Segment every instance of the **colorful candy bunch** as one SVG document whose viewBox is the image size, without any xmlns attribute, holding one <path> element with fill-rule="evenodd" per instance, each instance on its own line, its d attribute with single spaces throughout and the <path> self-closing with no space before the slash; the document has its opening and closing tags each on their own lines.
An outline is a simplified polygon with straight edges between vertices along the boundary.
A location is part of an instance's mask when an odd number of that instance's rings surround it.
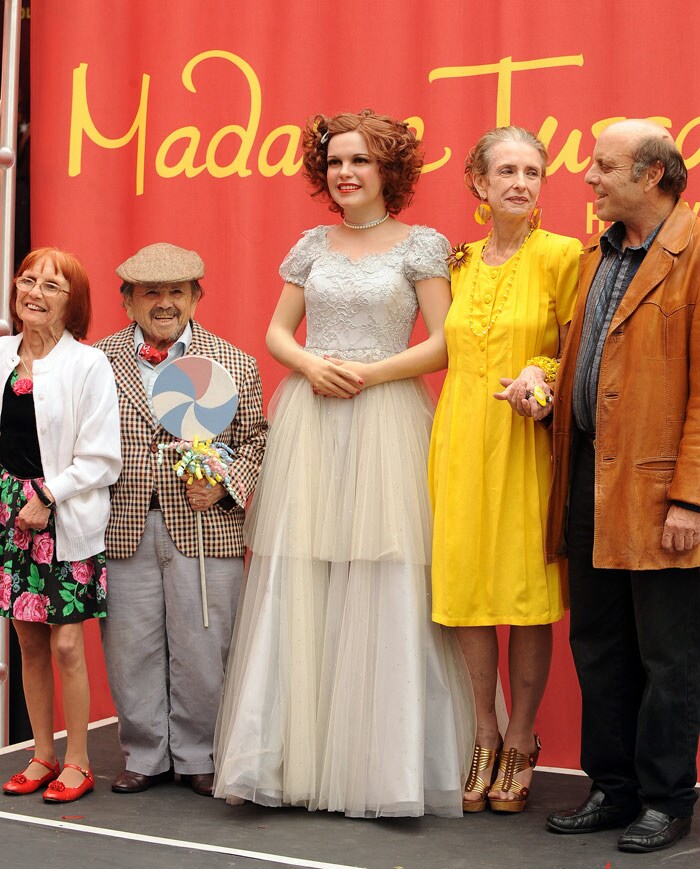
<svg viewBox="0 0 700 869">
<path fill-rule="evenodd" d="M 228 445 L 210 440 L 200 440 L 196 438 L 192 442 L 180 440 L 169 444 L 158 444 L 158 464 L 162 465 L 166 450 L 173 450 L 179 455 L 179 459 L 173 467 L 178 477 L 182 478 L 187 474 L 187 485 L 191 484 L 196 479 L 205 479 L 210 487 L 220 482 L 238 505 L 245 506 L 245 499 L 235 488 L 229 472 L 234 461 L 234 453 Z"/>
</svg>

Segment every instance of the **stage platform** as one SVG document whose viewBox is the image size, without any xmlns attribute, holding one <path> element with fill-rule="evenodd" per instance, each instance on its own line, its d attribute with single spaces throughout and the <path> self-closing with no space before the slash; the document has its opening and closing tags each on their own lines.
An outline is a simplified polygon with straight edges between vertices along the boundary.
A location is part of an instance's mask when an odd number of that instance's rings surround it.
<svg viewBox="0 0 700 869">
<path fill-rule="evenodd" d="M 452 820 L 438 818 L 353 820 L 325 812 L 309 813 L 302 809 L 268 809 L 248 804 L 233 808 L 221 801 L 201 797 L 175 782 L 138 795 L 113 795 L 109 785 L 122 766 L 114 722 L 91 730 L 90 747 L 96 782 L 96 791 L 79 801 L 62 806 L 43 803 L 39 793 L 23 797 L 0 796 L 0 869 L 79 869 L 83 867 L 151 869 L 276 869 L 295 866 L 316 869 L 512 869 L 623 869 L 646 866 L 673 869 L 696 869 L 700 863 L 700 818 L 693 833 L 674 848 L 651 855 L 624 855 L 616 849 L 617 831 L 581 836 L 559 836 L 546 832 L 543 821 L 550 810 L 577 804 L 587 793 L 586 778 L 537 770 L 527 812 L 512 817 L 485 813 Z M 26 765 L 31 747 L 11 747 L 0 752 L 1 782 Z"/>
</svg>

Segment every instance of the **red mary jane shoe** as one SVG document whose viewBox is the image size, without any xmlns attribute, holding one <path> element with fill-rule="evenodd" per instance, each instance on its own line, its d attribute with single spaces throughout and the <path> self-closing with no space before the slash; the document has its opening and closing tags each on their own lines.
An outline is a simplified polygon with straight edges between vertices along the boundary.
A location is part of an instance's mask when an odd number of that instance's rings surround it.
<svg viewBox="0 0 700 869">
<path fill-rule="evenodd" d="M 70 768 L 75 769 L 83 774 L 84 780 L 76 787 L 71 787 L 67 786 L 62 782 L 57 780 L 53 780 L 43 795 L 44 802 L 68 802 L 77 800 L 94 789 L 94 777 L 91 769 L 85 769 L 73 764 L 65 763 L 64 768 Z"/>
<path fill-rule="evenodd" d="M 29 763 L 37 763 L 42 765 L 50 771 L 38 779 L 28 779 L 24 772 L 16 774 L 7 782 L 3 786 L 4 793 L 11 795 L 21 795 L 33 793 L 43 786 L 57 778 L 60 773 L 60 765 L 57 760 L 55 766 L 39 758 L 35 757 Z"/>
</svg>

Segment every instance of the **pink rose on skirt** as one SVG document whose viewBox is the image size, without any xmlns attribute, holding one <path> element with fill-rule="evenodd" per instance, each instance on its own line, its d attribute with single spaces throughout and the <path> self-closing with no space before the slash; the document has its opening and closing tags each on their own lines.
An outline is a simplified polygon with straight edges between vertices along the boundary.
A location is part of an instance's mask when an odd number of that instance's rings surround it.
<svg viewBox="0 0 700 869">
<path fill-rule="evenodd" d="M 101 588 L 106 596 L 107 590 L 107 572 L 105 567 L 103 567 L 101 572 L 98 578 L 98 582 Z"/>
<path fill-rule="evenodd" d="M 0 609 L 8 611 L 10 607 L 11 597 L 12 577 L 10 573 L 4 570 L 2 578 L 2 584 L 0 587 Z"/>
<path fill-rule="evenodd" d="M 75 561 L 71 563 L 71 571 L 73 576 L 77 582 L 83 585 L 87 585 L 94 574 L 94 567 L 91 560 L 87 562 L 83 561 Z"/>
<path fill-rule="evenodd" d="M 35 493 L 30 480 L 22 480 L 22 487 L 23 493 L 26 499 L 29 500 L 34 497 Z"/>
<path fill-rule="evenodd" d="M 37 622 L 46 622 L 48 617 L 47 607 L 49 603 L 49 598 L 45 595 L 28 592 L 22 592 L 15 601 L 13 609 L 13 617 L 22 621 Z"/>
<path fill-rule="evenodd" d="M 10 511 L 8 505 L 4 503 L 0 503 L 0 524 L 6 526 L 10 516 Z"/>
<path fill-rule="evenodd" d="M 34 561 L 39 564 L 50 564 L 52 560 L 54 551 L 54 541 L 48 533 L 44 532 L 35 536 L 32 548 L 31 556 Z"/>
<path fill-rule="evenodd" d="M 28 549 L 31 540 L 29 531 L 20 529 L 16 523 L 14 531 L 14 536 L 13 541 L 15 546 L 20 549 L 24 550 Z"/>
</svg>

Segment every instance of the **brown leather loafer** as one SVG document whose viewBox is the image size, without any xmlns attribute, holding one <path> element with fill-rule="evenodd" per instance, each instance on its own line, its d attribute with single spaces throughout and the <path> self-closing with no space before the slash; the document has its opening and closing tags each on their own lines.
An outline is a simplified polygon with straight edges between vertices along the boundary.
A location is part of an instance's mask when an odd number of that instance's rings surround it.
<svg viewBox="0 0 700 869">
<path fill-rule="evenodd" d="M 203 773 L 201 774 L 181 775 L 181 782 L 189 786 L 196 793 L 202 796 L 213 797 L 213 787 L 214 773 Z"/>
<path fill-rule="evenodd" d="M 172 781 L 173 779 L 173 769 L 169 770 L 153 776 L 149 776 L 125 769 L 116 777 L 112 784 L 112 791 L 116 793 L 136 793 L 145 791 L 156 785 Z"/>
</svg>

